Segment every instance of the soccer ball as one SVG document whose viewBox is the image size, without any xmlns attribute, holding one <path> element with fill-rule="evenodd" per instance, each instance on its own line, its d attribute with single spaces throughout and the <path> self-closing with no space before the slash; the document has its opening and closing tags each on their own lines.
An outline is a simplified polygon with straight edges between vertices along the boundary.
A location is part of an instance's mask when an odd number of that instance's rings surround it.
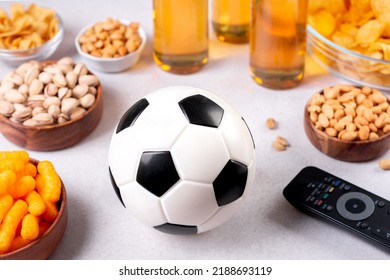
<svg viewBox="0 0 390 280">
<path fill-rule="evenodd" d="M 122 117 L 117 125 L 112 137 L 109 150 L 109 171 L 113 187 L 121 203 L 144 223 L 166 233 L 177 234 L 196 234 L 210 230 L 220 225 L 233 215 L 241 205 L 253 182 L 255 170 L 255 147 L 250 131 L 242 117 L 228 104 L 213 94 L 197 88 L 181 86 L 163 88 L 149 94 L 134 104 Z"/>
</svg>

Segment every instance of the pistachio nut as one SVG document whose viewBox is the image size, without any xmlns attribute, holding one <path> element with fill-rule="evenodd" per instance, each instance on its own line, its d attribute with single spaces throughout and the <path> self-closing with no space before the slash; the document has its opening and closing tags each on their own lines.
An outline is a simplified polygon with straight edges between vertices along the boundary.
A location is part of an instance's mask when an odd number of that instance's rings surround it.
<svg viewBox="0 0 390 280">
<path fill-rule="evenodd" d="M 95 100 L 95 96 L 92 94 L 89 93 L 80 98 L 80 104 L 83 108 L 87 109 L 91 107 L 94 104 Z"/>
<path fill-rule="evenodd" d="M 4 115 L 2 116 L 10 117 L 15 110 L 14 105 L 10 102 L 6 100 L 0 100 L 0 114 Z"/>
<path fill-rule="evenodd" d="M 67 83 L 65 76 L 62 74 L 58 74 L 60 73 L 56 74 L 55 74 L 52 79 L 54 84 L 58 87 L 64 87 L 68 84 Z"/>
<path fill-rule="evenodd" d="M 87 94 L 89 88 L 88 85 L 84 84 L 80 84 L 76 86 L 75 86 L 72 91 L 72 96 L 79 99 L 80 98 Z"/>
<path fill-rule="evenodd" d="M 37 95 L 42 93 L 44 86 L 43 82 L 42 81 L 38 79 L 33 79 L 29 87 L 29 96 L 32 96 Z"/>
<path fill-rule="evenodd" d="M 79 106 L 80 102 L 78 99 L 70 97 L 71 98 L 64 98 L 61 102 L 61 112 L 67 115 L 68 116 L 70 116 L 73 111 Z"/>
<path fill-rule="evenodd" d="M 13 103 L 24 103 L 26 100 L 27 99 L 25 95 L 20 92 L 16 89 L 9 89 L 9 90 L 5 92 L 4 96 L 5 100 L 6 100 Z"/>
<path fill-rule="evenodd" d="M 90 86 L 97 86 L 99 83 L 99 81 L 95 75 L 87 74 L 88 75 L 79 76 L 79 81 L 78 79 L 79 84 L 84 84 Z"/>
</svg>

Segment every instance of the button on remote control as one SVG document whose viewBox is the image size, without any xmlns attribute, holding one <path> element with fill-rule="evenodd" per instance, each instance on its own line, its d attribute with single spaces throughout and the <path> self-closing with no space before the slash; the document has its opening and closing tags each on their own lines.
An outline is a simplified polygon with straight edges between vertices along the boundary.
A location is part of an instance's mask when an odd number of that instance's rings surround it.
<svg viewBox="0 0 390 280">
<path fill-rule="evenodd" d="M 338 213 L 343 217 L 350 220 L 355 221 L 362 220 L 366 219 L 372 215 L 375 209 L 375 205 L 371 198 L 366 195 L 362 193 L 356 192 L 350 192 L 342 195 L 338 200 L 336 206 Z"/>
</svg>

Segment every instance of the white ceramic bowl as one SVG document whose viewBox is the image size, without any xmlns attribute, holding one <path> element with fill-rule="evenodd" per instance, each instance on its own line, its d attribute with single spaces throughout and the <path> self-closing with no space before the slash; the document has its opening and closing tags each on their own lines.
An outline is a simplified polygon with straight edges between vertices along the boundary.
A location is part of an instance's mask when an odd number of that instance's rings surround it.
<svg viewBox="0 0 390 280">
<path fill-rule="evenodd" d="M 141 44 L 138 49 L 122 57 L 114 58 L 99 58 L 91 55 L 87 53 L 82 50 L 79 42 L 79 38 L 84 34 L 86 30 L 93 26 L 95 24 L 91 24 L 81 30 L 78 34 L 75 39 L 75 45 L 78 52 L 85 61 L 87 65 L 91 70 L 110 73 L 121 72 L 126 70 L 135 65 L 138 61 L 141 55 L 146 43 L 147 38 L 145 32 L 140 26 L 138 30 L 140 36 L 142 40 Z M 126 24 L 130 23 L 128 22 L 120 20 L 122 23 Z"/>
<path fill-rule="evenodd" d="M 59 25 L 57 34 L 52 38 L 48 41 L 42 45 L 37 47 L 25 50 L 14 50 L 0 49 L 0 60 L 11 66 L 17 66 L 21 64 L 32 60 L 36 60 L 40 61 L 50 57 L 57 49 L 63 39 L 64 35 L 64 28 L 63 23 L 61 19 L 57 13 L 57 16 Z"/>
</svg>

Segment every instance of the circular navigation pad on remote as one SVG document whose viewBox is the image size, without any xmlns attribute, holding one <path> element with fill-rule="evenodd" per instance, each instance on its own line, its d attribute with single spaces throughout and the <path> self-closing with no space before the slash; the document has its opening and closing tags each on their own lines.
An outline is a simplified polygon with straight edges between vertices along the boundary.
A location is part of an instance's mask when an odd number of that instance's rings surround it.
<svg viewBox="0 0 390 280">
<path fill-rule="evenodd" d="M 375 209 L 375 205 L 372 199 L 368 196 L 362 193 L 358 192 L 352 192 L 342 195 L 338 200 L 336 206 L 337 212 L 343 217 L 349 220 L 355 221 L 360 220 L 364 220 L 372 215 Z"/>
</svg>

